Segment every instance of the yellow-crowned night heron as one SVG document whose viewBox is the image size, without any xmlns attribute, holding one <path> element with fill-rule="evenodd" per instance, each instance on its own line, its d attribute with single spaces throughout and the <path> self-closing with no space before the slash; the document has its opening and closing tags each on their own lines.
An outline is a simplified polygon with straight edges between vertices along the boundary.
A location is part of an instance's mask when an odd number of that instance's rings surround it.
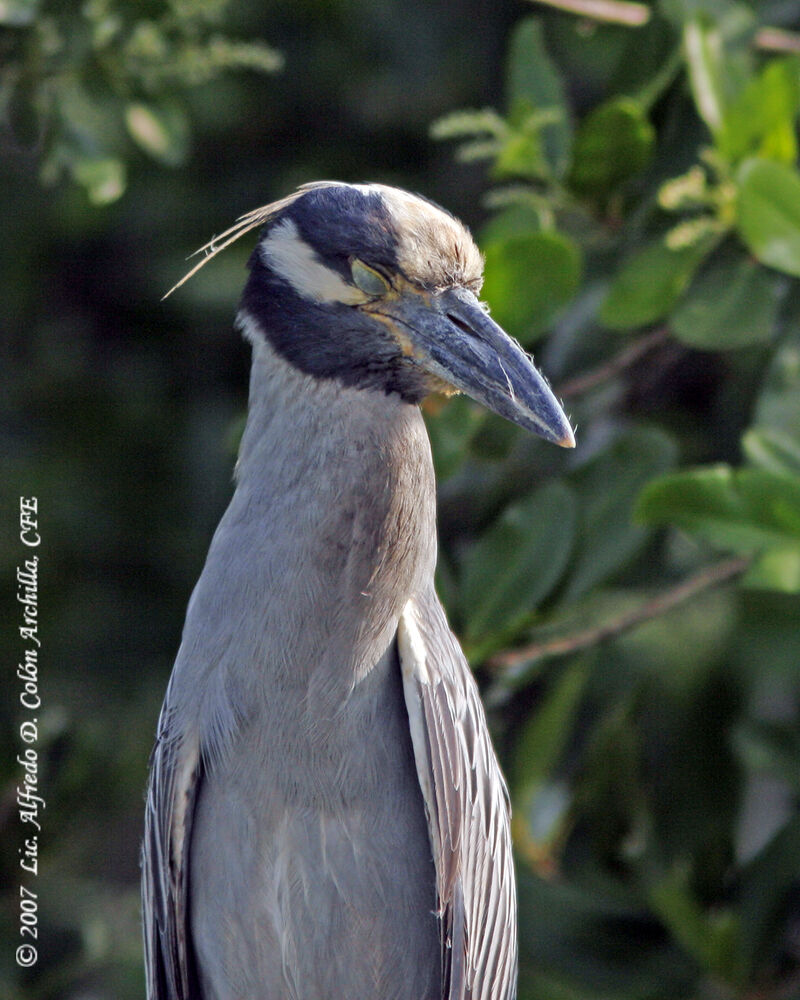
<svg viewBox="0 0 800 1000">
<path fill-rule="evenodd" d="M 491 320 L 478 298 L 483 260 L 464 226 L 425 199 L 389 187 L 322 182 L 248 215 L 207 249 L 209 256 L 254 227 L 263 225 L 237 319 L 253 350 L 248 417 L 236 470 L 236 490 L 216 533 L 188 608 L 182 641 L 165 699 L 152 761 L 143 852 L 143 897 L 148 996 L 152 1000 L 506 1000 L 516 991 L 516 908 L 507 793 L 492 747 L 474 680 L 433 589 L 436 542 L 434 478 L 429 445 L 418 404 L 428 393 L 462 391 L 524 428 L 569 448 L 574 442 L 568 421 L 527 355 Z"/>
</svg>

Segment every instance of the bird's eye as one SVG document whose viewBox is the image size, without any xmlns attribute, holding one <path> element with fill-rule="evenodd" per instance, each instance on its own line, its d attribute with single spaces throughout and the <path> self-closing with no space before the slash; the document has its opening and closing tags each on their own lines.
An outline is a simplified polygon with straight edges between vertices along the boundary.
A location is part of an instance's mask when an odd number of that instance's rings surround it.
<svg viewBox="0 0 800 1000">
<path fill-rule="evenodd" d="M 362 263 L 360 260 L 356 259 L 351 263 L 351 271 L 354 283 L 364 293 L 371 296 L 381 296 L 388 292 L 390 287 L 389 282 L 381 275 L 376 271 Z"/>
</svg>

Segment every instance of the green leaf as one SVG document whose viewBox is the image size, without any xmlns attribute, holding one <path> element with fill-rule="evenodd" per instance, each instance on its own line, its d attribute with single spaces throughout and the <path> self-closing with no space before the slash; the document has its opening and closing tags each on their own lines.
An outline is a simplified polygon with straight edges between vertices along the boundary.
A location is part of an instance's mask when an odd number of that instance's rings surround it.
<svg viewBox="0 0 800 1000">
<path fill-rule="evenodd" d="M 713 239 L 705 238 L 692 245 L 673 250 L 660 240 L 650 244 L 634 257 L 626 262 L 616 277 L 600 310 L 600 320 L 607 328 L 623 330 L 635 328 L 656 322 L 668 314 L 685 290 L 698 267 L 713 245 Z"/>
<path fill-rule="evenodd" d="M 719 151 L 729 162 L 737 163 L 746 155 L 756 155 L 790 165 L 796 161 L 798 152 L 795 131 L 795 121 L 800 110 L 800 83 L 795 59 L 781 59 L 768 62 L 759 76 L 750 80 L 738 96 L 725 111 L 721 129 L 716 140 Z"/>
<path fill-rule="evenodd" d="M 651 159 L 655 138 L 655 133 L 642 108 L 631 98 L 619 97 L 608 101 L 596 108 L 582 122 L 575 139 L 569 182 L 580 195 L 590 197 L 605 196 L 645 168 Z"/>
<path fill-rule="evenodd" d="M 494 319 L 527 346 L 544 333 L 560 308 L 570 299 L 578 287 L 581 271 L 581 258 L 578 248 L 571 240 L 559 233 L 542 231 L 525 236 L 515 236 L 489 245 L 486 249 L 486 278 L 482 296 L 491 304 Z"/>
<path fill-rule="evenodd" d="M 800 433 L 800 332 L 794 322 L 794 329 L 790 328 L 770 362 L 763 386 L 755 407 L 754 424 L 759 427 L 764 427 L 779 431 L 796 439 Z"/>
<path fill-rule="evenodd" d="M 519 441 L 521 431 L 516 425 L 494 414 L 483 411 L 485 419 L 481 421 L 469 443 L 469 451 L 471 456 L 491 462 L 498 462 L 508 457 L 515 444 Z"/>
<path fill-rule="evenodd" d="M 447 140 L 481 136 L 491 136 L 497 140 L 505 138 L 508 132 L 508 126 L 504 119 L 495 111 L 491 109 L 481 109 L 477 110 L 463 110 L 452 112 L 436 120 L 430 127 L 430 136 L 437 140 Z"/>
<path fill-rule="evenodd" d="M 514 177 L 525 177 L 537 180 L 547 179 L 549 171 L 544 152 L 541 121 L 531 109 L 526 117 L 516 123 L 516 128 L 512 129 L 499 148 L 495 147 L 496 158 L 492 171 L 492 176 L 498 179 Z M 479 144 L 477 151 L 472 151 L 472 158 L 479 158 L 493 152 L 489 144 Z"/>
<path fill-rule="evenodd" d="M 543 27 L 539 16 L 528 16 L 517 23 L 510 37 L 506 81 L 506 101 L 509 108 L 522 99 L 539 108 L 553 106 L 565 111 L 566 105 L 563 82 L 545 47 Z"/>
<path fill-rule="evenodd" d="M 562 483 L 555 482 L 545 486 L 524 501 L 508 507 L 470 551 L 463 562 L 460 605 L 465 622 L 465 635 L 471 642 L 492 632 L 505 632 L 527 618 L 558 583 L 571 553 L 575 530 L 576 504 L 571 490 Z"/>
<path fill-rule="evenodd" d="M 586 659 L 577 659 L 557 674 L 528 718 L 516 747 L 513 772 L 513 791 L 516 818 L 524 824 L 524 835 L 530 848 L 544 853 L 560 833 L 571 803 L 571 795 L 554 774 L 574 731 L 575 720 L 589 673 Z"/>
<path fill-rule="evenodd" d="M 178 166 L 184 161 L 188 147 L 189 129 L 188 121 L 183 111 L 176 102 L 164 102 L 159 106 L 138 102 L 129 104 L 125 111 L 125 121 L 129 134 L 140 147 L 156 160 L 168 166 Z"/>
<path fill-rule="evenodd" d="M 731 0 L 658 0 L 658 5 L 662 13 L 676 25 L 681 26 L 687 21 L 701 17 L 713 22 L 719 20 L 731 6 Z"/>
<path fill-rule="evenodd" d="M 743 942 L 747 960 L 756 967 L 762 965 L 765 956 L 778 953 L 782 936 L 785 932 L 785 915 L 793 885 L 800 870 L 800 818 L 796 814 L 787 824 L 743 870 L 738 893 L 741 903 L 742 924 L 744 929 Z"/>
<path fill-rule="evenodd" d="M 468 445 L 477 430 L 486 418 L 486 412 L 465 395 L 459 395 L 442 405 L 425 404 L 426 423 L 430 438 L 437 480 L 441 481 L 448 478 L 458 470 L 467 456 Z"/>
<path fill-rule="evenodd" d="M 739 172 L 738 181 L 740 186 L 737 208 L 737 228 L 745 244 L 762 263 L 794 276 L 800 276 L 800 176 L 796 169 L 777 163 L 755 158 L 745 162 Z"/>
<path fill-rule="evenodd" d="M 0 0 L 0 24 L 10 27 L 19 28 L 32 24 L 38 12 L 40 5 L 40 0 Z"/>
<path fill-rule="evenodd" d="M 800 438 L 769 427 L 755 427 L 747 431 L 742 438 L 743 450 L 750 463 L 765 471 L 800 476 Z"/>
<path fill-rule="evenodd" d="M 727 908 L 706 912 L 700 907 L 691 890 L 689 866 L 677 864 L 672 871 L 650 889 L 649 898 L 652 907 L 684 949 L 698 961 L 704 970 L 732 986 L 741 985 L 745 972 L 741 956 L 741 928 L 736 915 Z"/>
<path fill-rule="evenodd" d="M 671 998 L 692 996 L 691 983 L 696 973 L 694 964 L 662 934 L 654 933 L 652 918 L 644 912 L 641 898 L 625 892 L 598 877 L 595 884 L 587 888 L 563 878 L 550 881 L 533 877 L 524 868 L 519 872 L 520 954 L 522 965 L 557 975 L 567 983 L 586 987 L 587 997 L 638 1000 L 642 998 Z M 550 994 L 544 994 L 538 1000 L 549 1000 Z"/>
<path fill-rule="evenodd" d="M 670 317 L 670 328 L 679 339 L 692 347 L 708 350 L 732 349 L 767 341 L 772 337 L 775 327 L 776 315 L 785 287 L 782 280 L 751 259 L 740 255 L 735 261 L 725 257 L 715 258 L 693 283 L 688 293 Z"/>
<path fill-rule="evenodd" d="M 117 200 L 124 192 L 127 184 L 125 165 L 116 158 L 77 158 L 71 165 L 71 171 L 74 178 L 86 191 L 90 202 L 99 206 L 109 204 Z"/>
<path fill-rule="evenodd" d="M 498 243 L 512 237 L 525 237 L 541 230 L 540 214 L 532 205 L 522 204 L 518 204 L 508 207 L 492 216 L 481 232 L 479 241 L 481 246 L 488 246 L 494 243 Z"/>
<path fill-rule="evenodd" d="M 637 506 L 637 516 L 648 523 L 661 525 L 672 524 L 704 539 L 713 545 L 745 555 L 759 556 L 743 580 L 747 585 L 794 593 L 800 591 L 800 478 L 753 469 L 734 470 L 728 466 L 720 465 L 673 474 L 650 484 L 642 493 Z"/>
<path fill-rule="evenodd" d="M 514 761 L 514 781 L 513 790 L 516 814 L 526 825 L 526 835 L 537 849 L 543 850 L 559 835 L 571 801 L 571 796 L 553 774 L 573 734 L 575 719 L 589 674 L 587 662 L 578 658 L 557 675 L 528 719 L 517 745 Z"/>
<path fill-rule="evenodd" d="M 790 544 L 780 547 L 771 548 L 762 553 L 742 581 L 748 587 L 795 594 L 800 593 L 800 543 Z"/>
<path fill-rule="evenodd" d="M 515 118 L 521 106 L 539 110 L 550 109 L 556 112 L 554 120 L 544 128 L 543 143 L 545 154 L 555 174 L 562 174 L 568 161 L 571 138 L 571 129 L 563 82 L 545 47 L 542 23 L 538 17 L 532 16 L 520 21 L 515 27 L 510 40 L 506 86 L 506 100 L 510 115 Z"/>
<path fill-rule="evenodd" d="M 599 453 L 572 477 L 571 482 L 578 493 L 580 504 L 579 537 L 575 562 L 570 571 L 564 593 L 565 601 L 572 601 L 611 576 L 631 559 L 645 541 L 647 533 L 632 520 L 633 505 L 645 482 L 673 467 L 677 458 L 676 448 L 671 438 L 659 430 L 643 427 L 633 429 Z"/>
<path fill-rule="evenodd" d="M 654 525 L 674 524 L 700 536 L 715 545 L 746 554 L 794 540 L 800 541 L 800 481 L 760 470 L 735 470 L 725 464 L 671 474 L 649 484 L 642 493 L 636 512 L 639 519 Z"/>
<path fill-rule="evenodd" d="M 734 746 L 741 761 L 748 770 L 772 775 L 792 786 L 795 791 L 800 791 L 800 731 L 793 721 L 768 721 L 761 719 L 752 719 L 739 725 L 734 734 Z"/>
<path fill-rule="evenodd" d="M 698 113 L 713 134 L 717 133 L 722 125 L 723 115 L 723 73 L 722 64 L 723 58 L 722 41 L 718 27 L 702 18 L 695 17 L 685 22 L 683 35 L 684 47 L 690 85 Z"/>
<path fill-rule="evenodd" d="M 575 717 L 589 672 L 587 662 L 577 658 L 557 676 L 527 720 L 517 746 L 515 756 L 515 792 L 521 794 L 551 778 L 571 737 Z"/>
</svg>

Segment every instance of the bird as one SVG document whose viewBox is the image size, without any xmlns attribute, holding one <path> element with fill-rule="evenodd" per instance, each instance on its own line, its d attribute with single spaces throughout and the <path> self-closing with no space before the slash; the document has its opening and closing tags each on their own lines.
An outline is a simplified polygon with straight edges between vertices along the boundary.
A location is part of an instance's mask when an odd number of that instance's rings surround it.
<svg viewBox="0 0 800 1000">
<path fill-rule="evenodd" d="M 475 680 L 434 589 L 437 546 L 435 473 L 420 404 L 430 394 L 465 393 L 490 410 L 552 443 L 574 448 L 574 434 L 560 404 L 526 352 L 492 318 L 479 297 L 484 260 L 465 225 L 426 198 L 383 184 L 318 181 L 248 214 L 210 244 L 184 280 L 243 234 L 260 228 L 235 322 L 252 347 L 248 413 L 236 461 L 234 495 L 213 536 L 202 573 L 192 593 L 151 756 L 141 863 L 145 963 L 148 1000 L 511 1000 L 516 994 L 518 955 L 509 794 L 493 748 Z"/>
</svg>

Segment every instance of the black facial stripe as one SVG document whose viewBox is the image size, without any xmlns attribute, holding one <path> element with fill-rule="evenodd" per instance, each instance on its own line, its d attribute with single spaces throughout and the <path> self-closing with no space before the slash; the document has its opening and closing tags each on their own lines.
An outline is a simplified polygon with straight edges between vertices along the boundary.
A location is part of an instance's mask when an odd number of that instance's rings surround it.
<svg viewBox="0 0 800 1000">
<path fill-rule="evenodd" d="M 357 308 L 339 303 L 317 303 L 301 296 L 285 281 L 268 269 L 257 249 L 250 257 L 250 275 L 243 293 L 240 309 L 252 316 L 278 354 L 300 371 L 317 378 L 334 379 L 349 387 L 398 392 L 407 402 L 418 403 L 427 393 L 424 374 L 404 356 L 397 342 L 383 325 Z"/>
<path fill-rule="evenodd" d="M 322 261 L 350 282 L 350 260 L 357 258 L 391 276 L 398 272 L 397 248 L 399 237 L 381 195 L 377 192 L 369 192 L 344 185 L 337 187 L 312 190 L 292 204 L 284 215 L 295 222 L 303 240 L 311 246 Z"/>
</svg>

